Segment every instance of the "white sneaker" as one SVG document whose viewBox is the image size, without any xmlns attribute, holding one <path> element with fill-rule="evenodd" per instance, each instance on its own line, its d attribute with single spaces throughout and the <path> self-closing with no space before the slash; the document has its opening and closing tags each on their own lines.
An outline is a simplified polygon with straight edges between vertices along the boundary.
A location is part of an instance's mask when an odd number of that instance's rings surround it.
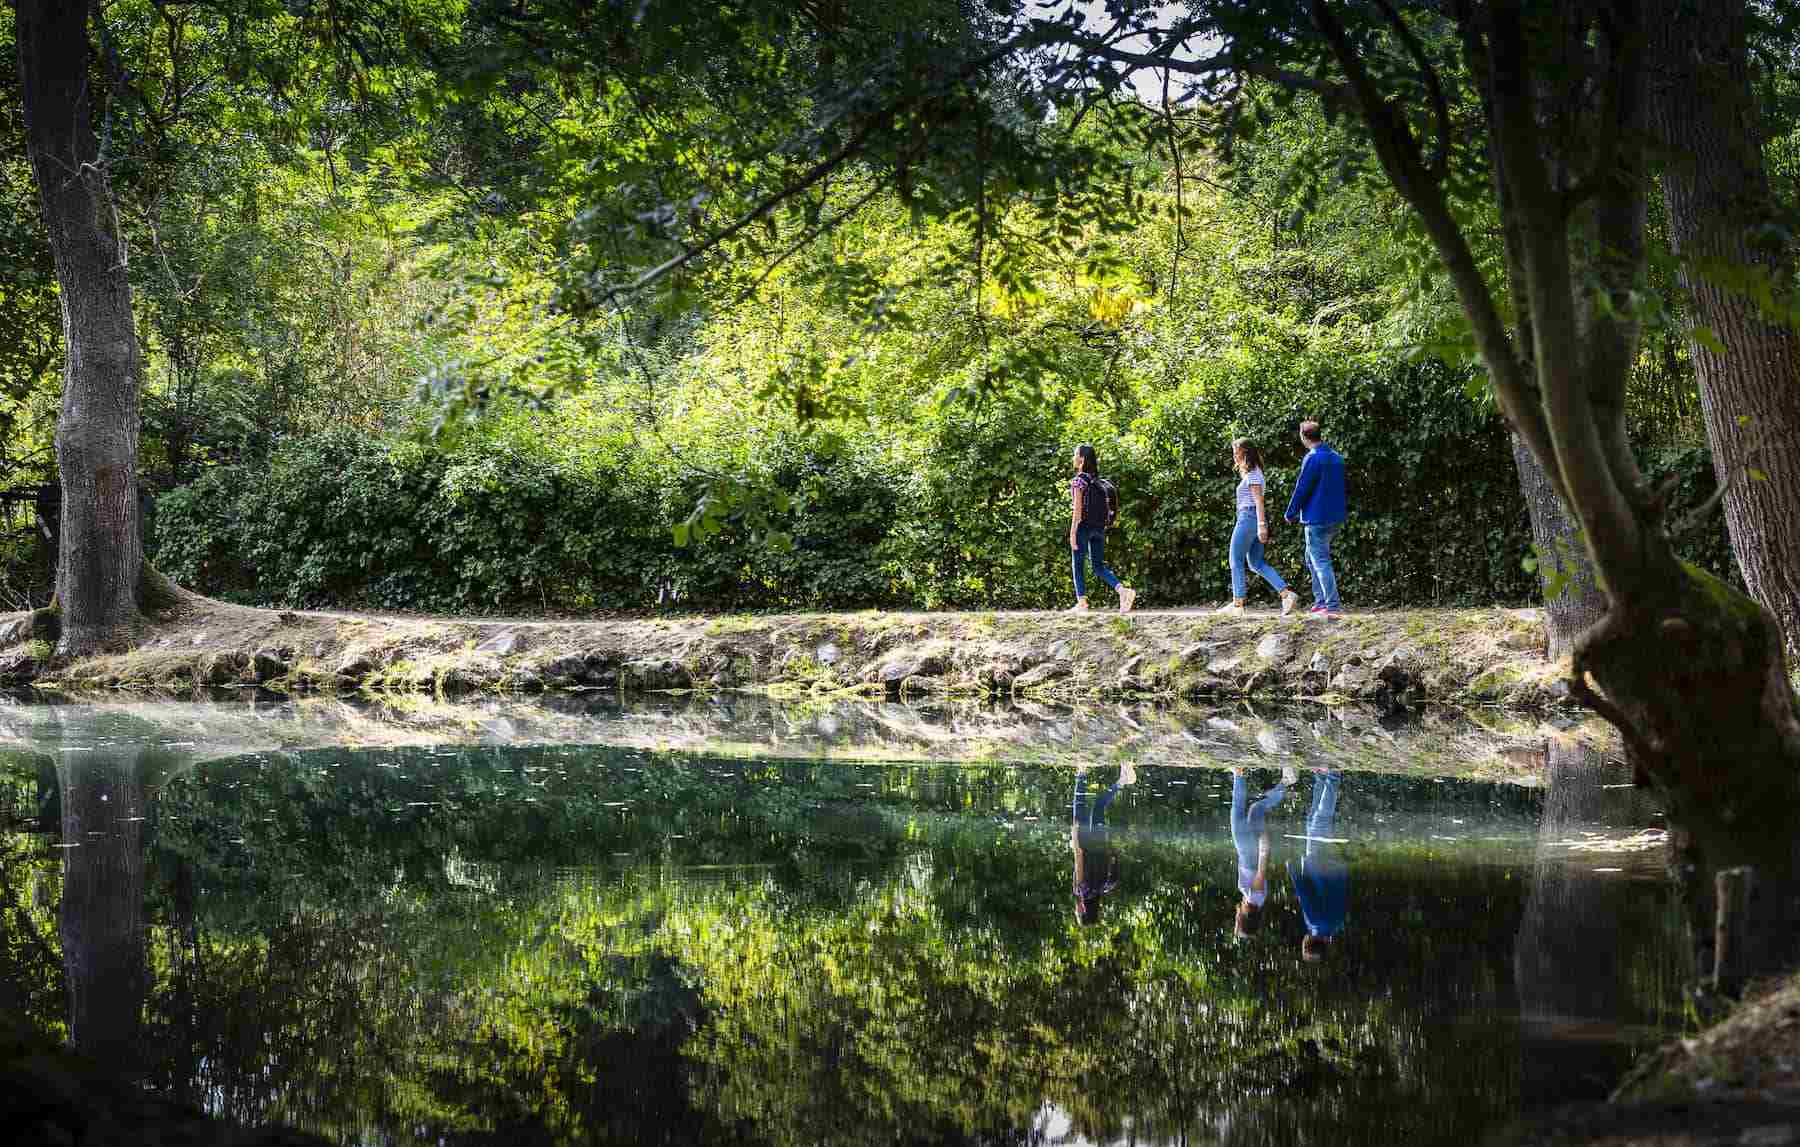
<svg viewBox="0 0 1800 1147">
<path fill-rule="evenodd" d="M 1244 603 L 1237 601 L 1233 601 L 1215 610 L 1215 614 L 1224 615 L 1237 615 L 1245 613 Z"/>
<path fill-rule="evenodd" d="M 1285 617 L 1291 614 L 1296 607 L 1299 599 L 1297 594 L 1289 588 L 1281 592 L 1281 615 Z"/>
<path fill-rule="evenodd" d="M 1067 612 L 1076 613 L 1084 613 L 1089 611 L 1090 607 L 1088 603 L 1084 601 L 1078 602 L 1067 610 Z"/>
<path fill-rule="evenodd" d="M 1138 592 L 1128 586 L 1120 586 L 1118 590 L 1119 599 L 1119 611 L 1124 614 L 1132 611 Z"/>
</svg>

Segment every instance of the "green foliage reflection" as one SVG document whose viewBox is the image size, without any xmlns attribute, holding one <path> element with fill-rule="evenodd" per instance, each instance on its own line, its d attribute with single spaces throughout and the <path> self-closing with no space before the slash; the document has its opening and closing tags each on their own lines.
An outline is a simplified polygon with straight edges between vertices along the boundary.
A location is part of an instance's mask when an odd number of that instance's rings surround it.
<svg viewBox="0 0 1800 1147">
<path fill-rule="evenodd" d="M 1111 808 L 1124 875 L 1099 924 L 1077 926 L 1069 894 L 1068 771 L 1036 768 L 839 766 L 550 748 L 321 752 L 210 763 L 164 782 L 155 796 L 146 890 L 151 980 L 144 1025 L 156 1085 L 241 1120 L 294 1122 L 341 1140 L 565 1142 L 1014 1142 L 1054 1127 L 1155 1142 L 1212 1132 L 1243 1143 L 1436 1141 L 1473 1134 L 1520 1105 L 1522 1041 L 1513 1003 L 1513 944 L 1529 889 L 1538 799 L 1527 789 L 1353 775 L 1339 814 L 1352 857 L 1352 922 L 1325 965 L 1300 962 L 1298 907 L 1285 881 L 1270 895 L 1271 924 L 1245 944 L 1232 942 L 1233 868 L 1220 773 L 1150 766 Z M 1656 1013 L 1674 981 L 1671 908 L 1659 885 L 1620 885 L 1634 1016 Z M 5 972 L 35 1024 L 52 1027 L 57 970 L 16 943 L 8 923 Z M 12 831 L 4 884 L 15 904 L 45 872 L 41 837 Z M 33 799 L 36 769 L 26 760 L 5 774 L 16 805 Z M 1291 807 L 1277 831 L 1300 832 Z"/>
</svg>

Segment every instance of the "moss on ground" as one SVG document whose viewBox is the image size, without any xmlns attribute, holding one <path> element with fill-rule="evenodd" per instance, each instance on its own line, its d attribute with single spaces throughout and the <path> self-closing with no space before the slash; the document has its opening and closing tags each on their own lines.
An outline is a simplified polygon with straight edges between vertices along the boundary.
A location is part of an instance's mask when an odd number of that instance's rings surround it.
<svg viewBox="0 0 1800 1147">
<path fill-rule="evenodd" d="M 1172 700 L 1179 696 L 1293 698 L 1333 691 L 1365 701 L 1481 701 L 1536 709 L 1558 704 L 1560 669 L 1541 660 L 1542 622 L 1536 611 L 1480 609 L 1354 613 L 1337 620 L 1282 617 L 1274 609 L 1226 618 L 1203 612 L 886 613 L 694 616 L 576 621 L 496 620 L 258 610 L 188 596 L 171 618 L 148 625 L 128 650 L 61 663 L 31 647 L 22 679 L 65 690 L 120 689 L 176 695 L 207 687 L 257 685 L 291 693 L 352 690 L 375 694 L 445 690 L 496 693 L 579 688 L 768 690 L 787 694 L 855 688 L 898 693 L 1023 693 L 1063 701 L 1123 696 Z M 911 665 L 919 671 L 880 682 L 882 667 Z M 1327 680 L 1310 668 L 1315 653 L 1325 657 Z M 1258 650 L 1271 634 L 1289 639 Z M 1340 681 L 1341 669 L 1367 667 Z M 642 665 L 672 668 L 646 674 Z"/>
</svg>

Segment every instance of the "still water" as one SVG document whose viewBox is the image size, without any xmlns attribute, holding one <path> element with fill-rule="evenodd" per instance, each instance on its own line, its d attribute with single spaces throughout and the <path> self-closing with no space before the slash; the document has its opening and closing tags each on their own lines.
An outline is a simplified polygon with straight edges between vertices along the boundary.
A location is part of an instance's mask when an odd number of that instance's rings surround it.
<svg viewBox="0 0 1800 1147">
<path fill-rule="evenodd" d="M 1660 813 L 1596 752 L 1553 744 L 1525 784 L 1417 774 L 1409 759 L 1441 759 L 1444 730 L 1382 729 L 1379 753 L 1336 754 L 1317 716 L 1190 715 L 1186 729 L 1214 755 L 1178 755 L 1153 736 L 1124 757 L 1092 742 L 1039 764 L 851 759 L 589 745 L 416 745 L 253 750 L 193 723 L 70 709 L 19 734 L 0 762 L 5 1007 L 144 1080 L 148 1088 L 240 1122 L 297 1124 L 344 1144 L 779 1143 L 1452 1143 L 1567 1099 L 1603 1096 L 1634 1052 L 1680 1029 L 1687 950 L 1674 891 L 1661 877 Z"/>
</svg>

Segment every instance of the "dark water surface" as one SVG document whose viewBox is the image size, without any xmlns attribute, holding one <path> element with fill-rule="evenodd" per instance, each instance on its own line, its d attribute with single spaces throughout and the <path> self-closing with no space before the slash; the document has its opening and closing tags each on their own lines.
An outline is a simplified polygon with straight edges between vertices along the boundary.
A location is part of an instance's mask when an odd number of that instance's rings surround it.
<svg viewBox="0 0 1800 1147">
<path fill-rule="evenodd" d="M 1305 715 L 1265 723 L 1241 752 L 1253 798 L 1293 767 L 1298 777 L 1268 817 L 1261 927 L 1234 938 L 1239 869 L 1230 826 L 1231 772 L 1140 753 L 1133 785 L 1111 764 L 969 764 L 763 759 L 601 746 L 329 748 L 205 759 L 204 745 L 73 712 L 0 761 L 0 804 L 12 810 L 0 855 L 0 1006 L 145 1079 L 149 1087 L 238 1121 L 296 1124 L 346 1144 L 757 1143 L 1453 1143 L 1564 1099 L 1603 1096 L 1634 1051 L 1680 1029 L 1687 950 L 1673 889 L 1662 880 L 1657 810 L 1593 753 L 1560 746 L 1536 786 L 1334 768 Z M 1410 733 L 1389 730 L 1381 751 L 1405 758 Z M 1308 925 L 1332 938 L 1304 959 Z"/>
</svg>

